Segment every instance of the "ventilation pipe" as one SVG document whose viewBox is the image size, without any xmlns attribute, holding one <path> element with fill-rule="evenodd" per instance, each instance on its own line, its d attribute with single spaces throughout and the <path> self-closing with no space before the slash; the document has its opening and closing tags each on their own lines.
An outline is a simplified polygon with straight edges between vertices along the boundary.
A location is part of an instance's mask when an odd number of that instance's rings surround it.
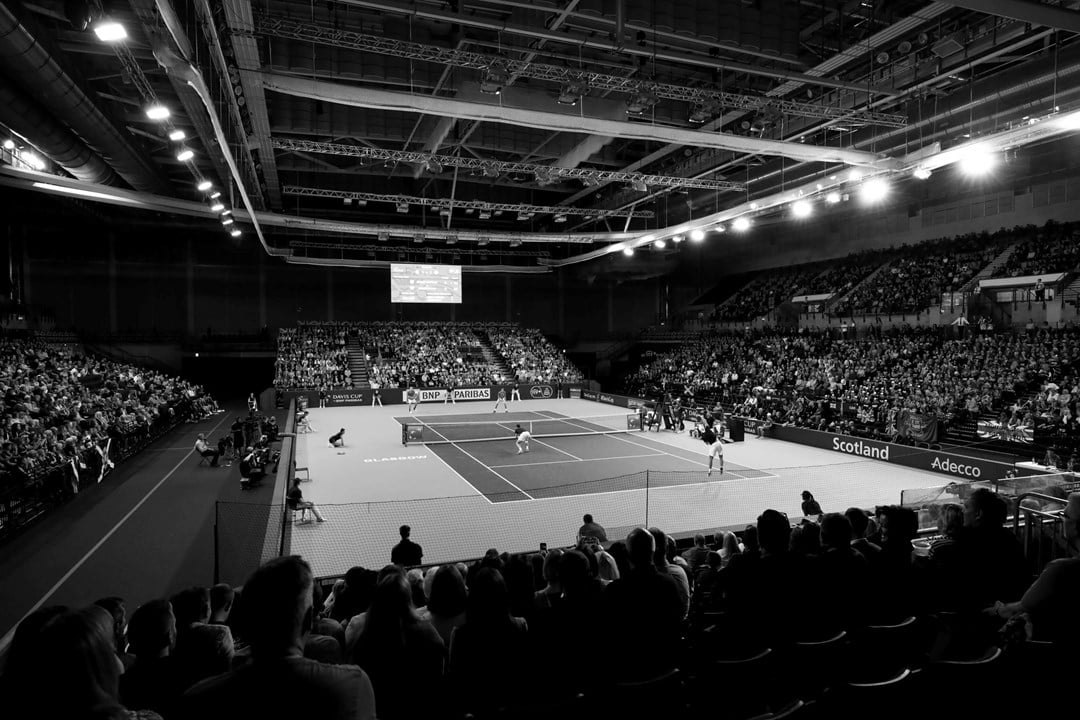
<svg viewBox="0 0 1080 720">
<path fill-rule="evenodd" d="M 68 129 L 57 122 L 20 91 L 9 83 L 6 77 L 0 76 L 0 122 L 34 146 L 39 152 L 79 180 L 106 185 L 116 185 L 120 180 L 101 157 L 92 151 Z"/>
<path fill-rule="evenodd" d="M 92 149 L 108 160 L 117 174 L 135 189 L 162 194 L 172 192 L 169 184 L 160 176 L 155 168 L 132 147 L 124 136 L 106 117 L 96 105 L 14 15 L 8 3 L 0 3 L 0 62 L 11 77 L 17 80 L 25 92 L 32 95 L 51 114 L 69 127 Z"/>
</svg>

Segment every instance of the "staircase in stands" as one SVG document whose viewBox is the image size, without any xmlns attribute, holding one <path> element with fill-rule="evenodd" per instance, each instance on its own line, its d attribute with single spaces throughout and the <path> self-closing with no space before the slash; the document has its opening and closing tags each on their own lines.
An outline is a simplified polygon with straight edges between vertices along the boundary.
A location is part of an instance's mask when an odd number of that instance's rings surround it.
<svg viewBox="0 0 1080 720">
<path fill-rule="evenodd" d="M 355 337 L 349 337 L 346 342 L 346 347 L 348 354 L 348 366 L 351 373 L 351 379 L 354 388 L 365 388 L 370 387 L 369 374 L 369 369 L 367 363 L 365 350 L 360 344 L 359 339 Z"/>
<path fill-rule="evenodd" d="M 512 378 L 513 374 L 507 360 L 495 349 L 487 332 L 482 330 L 474 332 L 478 339 L 485 361 L 491 366 L 496 368 L 501 376 L 505 378 Z"/>
<path fill-rule="evenodd" d="M 993 278 L 995 273 L 1010 259 L 1020 242 L 1020 240 L 1009 245 L 965 284 L 960 288 L 960 292 L 969 292 L 973 290 L 981 279 L 986 279 Z"/>
<path fill-rule="evenodd" d="M 847 292 L 840 296 L 832 298 L 826 304 L 826 311 L 829 312 L 834 308 L 842 304 L 861 286 L 869 282 L 879 274 L 888 270 L 891 266 L 893 261 L 889 260 L 884 263 L 869 274 Z"/>
</svg>

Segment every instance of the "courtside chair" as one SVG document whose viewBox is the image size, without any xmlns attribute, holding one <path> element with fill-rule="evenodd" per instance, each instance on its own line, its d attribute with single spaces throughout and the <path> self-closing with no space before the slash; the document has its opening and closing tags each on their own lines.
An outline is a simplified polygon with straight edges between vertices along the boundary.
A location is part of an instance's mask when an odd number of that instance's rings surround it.
<svg viewBox="0 0 1080 720">
<path fill-rule="evenodd" d="M 929 720 L 949 720 L 960 717 L 999 717 L 998 712 L 1009 698 L 1000 693 L 1009 691 L 1010 683 L 1005 682 L 1012 679 L 1004 676 L 1003 650 L 994 646 L 983 657 L 969 660 L 940 660 L 931 662 L 924 668 L 921 694 L 939 699 L 927 716 Z M 1067 692 L 1067 688 L 1053 688 L 1051 692 Z"/>
<path fill-rule="evenodd" d="M 785 654 L 786 659 L 785 666 L 787 679 L 795 697 L 802 699 L 808 699 L 820 696 L 823 691 L 847 679 L 850 646 L 847 631 L 840 631 L 831 636 L 820 640 L 796 641 Z"/>
<path fill-rule="evenodd" d="M 852 631 L 852 648 L 850 657 L 857 658 L 857 662 L 852 662 L 847 680 L 869 682 L 884 680 L 897 675 L 905 668 L 918 664 L 923 659 L 919 647 L 919 627 L 916 617 L 911 616 L 893 624 L 869 625 Z"/>
</svg>

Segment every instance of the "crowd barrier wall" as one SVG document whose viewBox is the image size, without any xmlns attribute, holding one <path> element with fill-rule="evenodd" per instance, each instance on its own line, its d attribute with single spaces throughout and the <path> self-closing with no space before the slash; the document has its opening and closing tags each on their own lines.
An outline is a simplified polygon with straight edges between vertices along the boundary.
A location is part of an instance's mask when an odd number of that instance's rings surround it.
<svg viewBox="0 0 1080 720">
<path fill-rule="evenodd" d="M 872 459 L 959 478 L 968 481 L 991 481 L 1004 477 L 1006 472 L 1014 469 L 1014 464 L 940 450 L 930 450 L 869 439 L 797 427 L 775 425 L 770 433 L 773 438 L 850 455 Z M 747 430 L 753 430 L 747 418 Z"/>
<path fill-rule="evenodd" d="M 522 400 L 547 399 L 576 396 L 579 392 L 584 393 L 582 384 L 520 383 L 520 395 Z M 327 407 L 372 405 L 373 390 L 369 388 L 333 388 L 325 391 Z M 461 402 L 480 401 L 495 401 L 500 389 L 506 390 L 506 399 L 510 399 L 513 385 L 493 385 L 454 388 L 454 399 Z M 319 407 L 319 390 L 287 391 L 282 393 L 282 402 L 286 404 L 301 397 L 306 398 L 310 407 Z M 406 404 L 405 388 L 383 388 L 379 391 L 383 405 Z M 448 390 L 444 388 L 417 388 L 422 403 L 445 402 Z"/>
</svg>

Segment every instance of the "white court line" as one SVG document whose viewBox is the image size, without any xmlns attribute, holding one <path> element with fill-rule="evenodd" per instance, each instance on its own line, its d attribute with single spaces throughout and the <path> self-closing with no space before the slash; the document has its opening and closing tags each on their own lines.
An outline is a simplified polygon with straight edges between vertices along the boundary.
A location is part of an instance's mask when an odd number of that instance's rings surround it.
<svg viewBox="0 0 1080 720">
<path fill-rule="evenodd" d="M 5 654 L 16 629 L 27 617 L 41 608 L 72 575 L 87 562 L 106 541 L 119 530 L 130 517 L 156 492 L 195 451 L 193 445 L 189 450 L 164 477 L 160 480 L 92 547 L 52 586 L 0 640 L 0 654 Z M 224 417 L 207 434 L 213 434 L 226 418 Z"/>
<path fill-rule="evenodd" d="M 535 499 L 523 490 L 510 481 L 501 474 L 492 469 L 487 465 L 478 460 L 477 458 L 456 444 L 454 443 L 450 443 L 455 447 L 473 460 L 482 467 L 487 469 L 515 489 L 525 495 L 527 499 L 531 500 Z"/>
<path fill-rule="evenodd" d="M 574 460 L 579 462 L 583 462 L 583 459 L 568 452 L 554 446 L 536 439 L 532 437 L 532 440 L 538 444 L 542 445 L 568 456 Z"/>
<path fill-rule="evenodd" d="M 477 488 L 462 475 L 451 466 L 436 452 L 428 446 L 428 451 L 448 468 L 453 473 L 459 477 L 467 486 L 471 488 L 479 495 L 489 502 L 489 504 L 494 504 L 486 495 Z M 454 447 L 458 447 L 455 444 Z"/>
<path fill-rule="evenodd" d="M 521 467 L 538 466 L 556 464 L 564 464 L 576 462 L 581 462 L 604 461 L 626 459 L 633 459 L 647 457 L 659 456 L 663 453 L 651 453 L 638 455 L 594 458 L 570 460 L 548 461 L 532 463 L 497 465 L 488 466 L 494 468 Z"/>
</svg>

